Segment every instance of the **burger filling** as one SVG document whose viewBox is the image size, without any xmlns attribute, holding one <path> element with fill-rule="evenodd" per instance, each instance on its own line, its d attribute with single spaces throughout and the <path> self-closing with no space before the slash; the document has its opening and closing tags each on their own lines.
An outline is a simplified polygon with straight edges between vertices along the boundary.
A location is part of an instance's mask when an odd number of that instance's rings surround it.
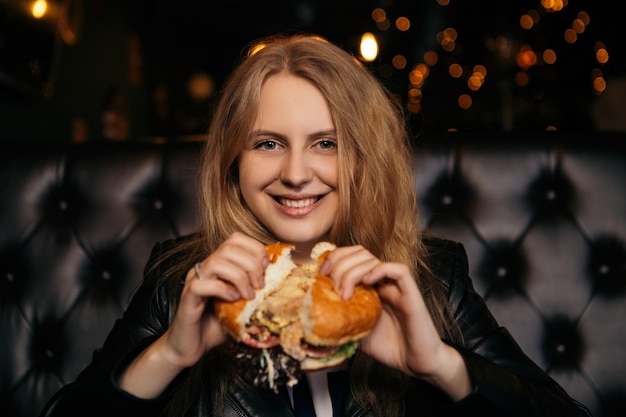
<svg viewBox="0 0 626 417">
<path fill-rule="evenodd" d="M 244 378 L 256 386 L 269 388 L 275 391 L 281 384 L 294 385 L 300 375 L 300 362 L 308 357 L 322 360 L 330 360 L 339 357 L 350 357 L 355 353 L 358 343 L 352 342 L 339 346 L 320 346 L 308 344 L 304 340 L 304 333 L 300 320 L 300 313 L 303 300 L 314 280 L 316 273 L 312 266 L 303 265 L 294 269 L 287 279 L 272 293 L 267 296 L 254 312 L 247 327 L 246 332 L 240 343 L 235 346 L 235 353 Z M 259 349 L 263 350 L 259 356 Z"/>
</svg>

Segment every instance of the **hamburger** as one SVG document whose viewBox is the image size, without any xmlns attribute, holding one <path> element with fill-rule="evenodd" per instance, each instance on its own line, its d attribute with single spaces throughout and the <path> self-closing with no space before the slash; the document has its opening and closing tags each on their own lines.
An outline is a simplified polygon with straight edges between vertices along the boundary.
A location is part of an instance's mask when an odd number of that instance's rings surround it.
<svg viewBox="0 0 626 417">
<path fill-rule="evenodd" d="M 299 265 L 292 260 L 291 253 L 294 247 L 280 242 L 266 246 L 269 262 L 264 272 L 265 286 L 257 290 L 254 299 L 241 299 L 234 302 L 218 301 L 215 305 L 215 312 L 224 329 L 232 336 L 236 367 L 244 379 L 258 387 L 267 388 L 276 391 L 281 384 L 294 385 L 302 372 L 317 370 L 340 364 L 355 353 L 359 342 L 371 332 L 382 311 L 380 300 L 374 288 L 358 285 L 349 300 L 342 300 L 330 278 L 318 272 L 327 254 L 336 248 L 334 244 L 327 242 L 318 243 L 311 252 L 312 263 Z"/>
</svg>

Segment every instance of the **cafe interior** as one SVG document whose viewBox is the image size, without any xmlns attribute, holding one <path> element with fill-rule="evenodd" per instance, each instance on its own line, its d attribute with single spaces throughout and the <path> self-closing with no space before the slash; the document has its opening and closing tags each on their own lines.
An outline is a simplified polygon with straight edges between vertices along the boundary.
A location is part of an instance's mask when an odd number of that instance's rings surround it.
<svg viewBox="0 0 626 417">
<path fill-rule="evenodd" d="M 47 417 L 62 399 L 59 390 L 76 379 L 124 311 L 135 288 L 139 285 L 152 246 L 158 241 L 190 234 L 198 230 L 197 174 L 212 110 L 224 81 L 254 40 L 276 34 L 306 33 L 322 36 L 348 51 L 377 78 L 405 113 L 414 158 L 415 186 L 423 229 L 465 245 L 472 281 L 499 323 L 508 329 L 525 353 L 597 417 L 626 416 L 626 201 L 623 184 L 626 178 L 626 23 L 615 2 L 575 0 L 271 0 L 0 0 L 0 414 L 12 417 Z"/>
</svg>

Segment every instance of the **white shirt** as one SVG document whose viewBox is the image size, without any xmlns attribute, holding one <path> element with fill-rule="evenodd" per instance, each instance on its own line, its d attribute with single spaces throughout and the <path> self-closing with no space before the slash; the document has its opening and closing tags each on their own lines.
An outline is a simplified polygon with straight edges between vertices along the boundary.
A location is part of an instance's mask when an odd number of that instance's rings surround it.
<svg viewBox="0 0 626 417">
<path fill-rule="evenodd" d="M 337 371 L 345 368 L 345 363 L 334 367 L 305 373 L 304 375 L 307 379 L 310 387 L 316 417 L 333 417 L 333 410 L 331 398 L 328 386 L 328 373 Z M 287 388 L 292 406 L 294 405 L 293 394 L 293 387 L 289 386 Z"/>
</svg>

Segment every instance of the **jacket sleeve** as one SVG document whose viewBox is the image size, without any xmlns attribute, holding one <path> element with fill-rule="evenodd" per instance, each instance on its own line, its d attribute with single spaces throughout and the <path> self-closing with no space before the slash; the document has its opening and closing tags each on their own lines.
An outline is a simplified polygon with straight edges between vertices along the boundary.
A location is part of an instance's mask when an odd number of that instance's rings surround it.
<svg viewBox="0 0 626 417">
<path fill-rule="evenodd" d="M 136 292 L 123 316 L 116 321 L 103 346 L 94 352 L 91 363 L 84 369 L 75 381 L 65 386 L 53 396 L 40 416 L 45 417 L 102 416 L 158 416 L 169 401 L 168 391 L 156 399 L 146 400 L 135 397 L 119 388 L 117 381 L 120 373 L 141 351 L 165 332 L 169 325 L 169 301 L 163 288 L 157 289 L 157 281 L 160 271 L 150 267 L 162 251 L 164 245 L 158 244 L 154 249 L 145 270 L 152 272 L 147 273 L 141 285 Z"/>
<path fill-rule="evenodd" d="M 447 293 L 454 317 L 459 325 L 463 334 L 463 346 L 451 345 L 457 349 L 464 359 L 472 381 L 473 390 L 467 397 L 456 403 L 439 402 L 437 415 L 456 416 L 478 415 L 483 416 L 503 416 L 536 417 L 585 416 L 590 415 L 583 405 L 574 400 L 545 372 L 526 356 L 506 329 L 498 325 L 482 298 L 474 290 L 468 272 L 467 258 L 464 247 L 459 243 L 443 240 L 435 240 L 427 244 L 430 254 L 430 263 L 436 277 L 442 284 Z"/>
</svg>

